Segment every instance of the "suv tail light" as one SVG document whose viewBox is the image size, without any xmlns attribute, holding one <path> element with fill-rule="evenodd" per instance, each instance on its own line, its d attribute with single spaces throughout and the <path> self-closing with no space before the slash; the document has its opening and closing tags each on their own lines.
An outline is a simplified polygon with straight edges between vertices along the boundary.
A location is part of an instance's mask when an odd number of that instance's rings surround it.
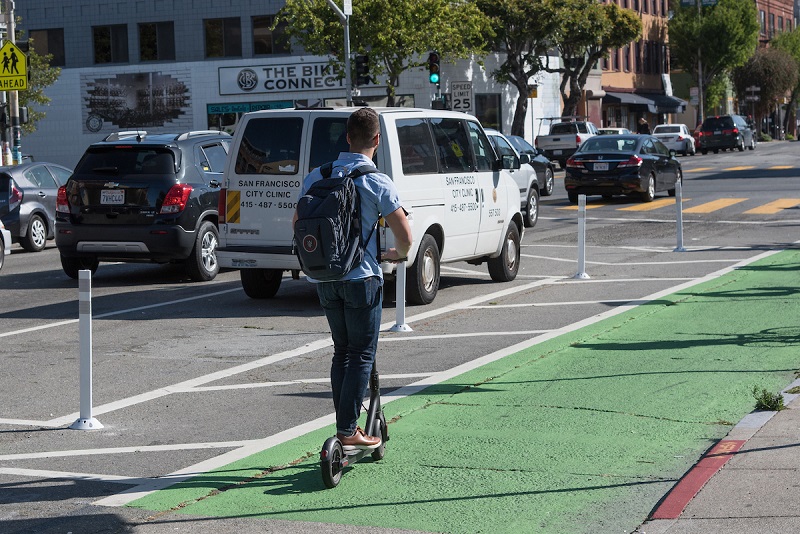
<svg viewBox="0 0 800 534">
<path fill-rule="evenodd" d="M 226 224 L 226 214 L 227 192 L 227 188 L 221 188 L 219 193 L 218 204 L 218 224 Z"/>
<path fill-rule="evenodd" d="M 17 188 L 12 179 L 10 183 L 9 211 L 13 211 L 21 203 L 23 198 L 23 194 L 21 190 Z"/>
<path fill-rule="evenodd" d="M 642 158 L 634 155 L 627 160 L 619 163 L 618 166 L 622 168 L 629 167 L 639 167 L 642 163 Z"/>
<path fill-rule="evenodd" d="M 190 195 L 193 189 L 192 186 L 184 184 L 177 184 L 171 187 L 164 200 L 159 214 L 178 214 L 184 210 L 188 201 Z"/>
<path fill-rule="evenodd" d="M 70 214 L 70 206 L 69 204 L 65 186 L 60 186 L 57 193 L 56 204 L 56 213 Z"/>
</svg>

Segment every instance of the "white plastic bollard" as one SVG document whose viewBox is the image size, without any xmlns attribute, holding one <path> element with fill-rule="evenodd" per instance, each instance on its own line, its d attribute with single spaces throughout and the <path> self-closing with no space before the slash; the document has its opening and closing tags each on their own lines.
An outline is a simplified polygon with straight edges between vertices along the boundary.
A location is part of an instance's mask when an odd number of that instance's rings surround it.
<svg viewBox="0 0 800 534">
<path fill-rule="evenodd" d="M 405 300 L 406 278 L 406 261 L 399 263 L 396 269 L 396 323 L 390 329 L 390 331 L 397 332 L 412 332 L 412 328 L 405 323 Z"/>
<path fill-rule="evenodd" d="M 585 241 L 586 225 L 586 195 L 582 194 L 578 196 L 578 272 L 571 278 L 578 279 L 589 279 L 590 277 L 585 271 L 585 251 L 586 245 Z"/>
<path fill-rule="evenodd" d="M 95 430 L 104 427 L 92 414 L 92 320 L 91 297 L 91 270 L 79 270 L 79 325 L 80 347 L 80 417 L 68 428 L 80 430 Z"/>
<path fill-rule="evenodd" d="M 686 251 L 683 245 L 683 230 L 682 207 L 682 180 L 678 180 L 676 183 L 676 219 L 677 245 L 673 252 L 682 252 Z"/>
</svg>

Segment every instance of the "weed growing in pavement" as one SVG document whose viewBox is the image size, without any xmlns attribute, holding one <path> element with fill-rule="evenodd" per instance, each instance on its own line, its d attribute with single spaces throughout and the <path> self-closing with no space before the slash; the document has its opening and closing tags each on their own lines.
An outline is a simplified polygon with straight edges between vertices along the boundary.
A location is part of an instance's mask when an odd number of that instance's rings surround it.
<svg viewBox="0 0 800 534">
<path fill-rule="evenodd" d="M 780 392 L 776 394 L 770 392 L 764 388 L 759 391 L 758 387 L 754 386 L 752 393 L 756 401 L 756 410 L 773 411 L 779 411 L 785 409 L 784 400 Z"/>
<path fill-rule="evenodd" d="M 800 386 L 796 386 L 787 390 L 786 389 L 786 393 L 793 394 L 800 394 Z"/>
</svg>

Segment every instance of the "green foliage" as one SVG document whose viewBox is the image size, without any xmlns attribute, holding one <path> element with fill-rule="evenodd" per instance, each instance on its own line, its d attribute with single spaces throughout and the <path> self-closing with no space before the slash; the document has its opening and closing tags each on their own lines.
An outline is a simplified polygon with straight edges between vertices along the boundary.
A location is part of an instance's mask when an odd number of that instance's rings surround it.
<svg viewBox="0 0 800 534">
<path fill-rule="evenodd" d="M 742 66 L 733 71 L 732 79 L 735 89 L 740 96 L 746 94 L 746 87 L 753 85 L 760 87 L 760 101 L 756 103 L 755 108 L 758 115 L 768 113 L 773 102 L 784 96 L 786 92 L 796 87 L 798 79 L 798 63 L 786 50 L 774 47 L 756 49 L 755 54 Z"/>
<path fill-rule="evenodd" d="M 30 64 L 29 68 L 31 75 L 27 90 L 18 92 L 19 105 L 28 107 L 29 122 L 21 126 L 22 131 L 27 134 L 34 133 L 37 123 L 45 118 L 47 112 L 38 110 L 38 107 L 48 105 L 51 99 L 45 95 L 44 89 L 56 82 L 61 72 L 60 68 L 49 66 L 53 56 L 49 54 L 43 56 L 30 49 L 28 53 Z"/>
<path fill-rule="evenodd" d="M 386 76 L 388 103 L 392 106 L 400 74 L 410 68 L 423 66 L 429 51 L 437 51 L 444 62 L 465 58 L 486 52 L 486 46 L 494 36 L 487 17 L 470 0 L 361 0 L 353 3 L 353 13 L 349 18 L 350 53 L 369 54 L 371 76 Z M 333 63 L 342 71 L 344 67 L 344 26 L 325 0 L 288 0 L 276 17 L 276 25 L 282 22 L 287 24 L 286 33 L 309 53 L 322 56 L 331 55 Z"/>
<path fill-rule="evenodd" d="M 772 411 L 779 411 L 785 409 L 784 400 L 781 393 L 774 394 L 763 388 L 759 391 L 758 387 L 754 386 L 752 393 L 756 400 L 756 404 L 755 406 L 757 410 Z"/>
</svg>

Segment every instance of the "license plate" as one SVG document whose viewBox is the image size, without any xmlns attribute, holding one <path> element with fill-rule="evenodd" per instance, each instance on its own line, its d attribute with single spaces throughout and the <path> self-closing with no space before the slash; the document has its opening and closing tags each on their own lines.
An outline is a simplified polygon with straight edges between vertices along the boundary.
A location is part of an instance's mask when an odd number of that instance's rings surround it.
<svg viewBox="0 0 800 534">
<path fill-rule="evenodd" d="M 124 190 L 101 190 L 101 204 L 116 205 L 121 205 L 125 203 L 124 196 Z"/>
<path fill-rule="evenodd" d="M 714 133 L 714 135 L 721 135 L 722 132 L 719 130 L 715 130 Z"/>
<path fill-rule="evenodd" d="M 595 171 L 607 171 L 609 167 L 607 162 L 603 162 L 601 163 L 595 163 L 593 167 L 594 172 Z"/>
<path fill-rule="evenodd" d="M 562 150 L 554 150 L 553 153 L 555 155 L 560 155 L 562 154 Z"/>
</svg>

